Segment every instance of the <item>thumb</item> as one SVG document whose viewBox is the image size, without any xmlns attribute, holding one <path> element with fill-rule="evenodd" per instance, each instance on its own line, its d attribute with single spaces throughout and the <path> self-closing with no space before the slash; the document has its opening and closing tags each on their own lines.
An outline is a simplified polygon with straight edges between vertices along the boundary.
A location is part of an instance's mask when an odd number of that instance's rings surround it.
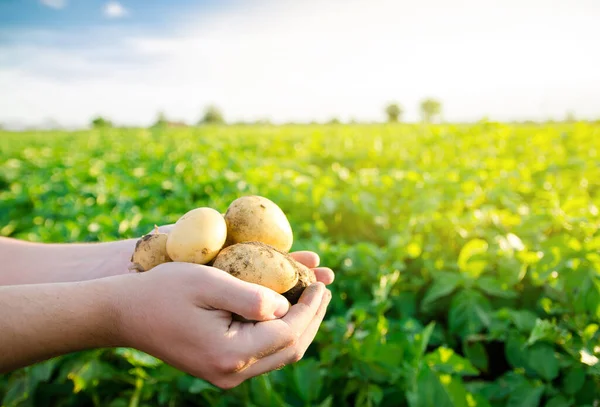
<svg viewBox="0 0 600 407">
<path fill-rule="evenodd" d="M 204 303 L 211 308 L 225 310 L 239 315 L 249 320 L 258 321 L 263 321 L 275 319 L 283 317 L 288 311 L 291 305 L 286 298 L 269 288 L 256 284 L 245 282 L 221 270 L 207 266 L 213 276 L 211 283 L 207 285 L 204 295 Z"/>
</svg>

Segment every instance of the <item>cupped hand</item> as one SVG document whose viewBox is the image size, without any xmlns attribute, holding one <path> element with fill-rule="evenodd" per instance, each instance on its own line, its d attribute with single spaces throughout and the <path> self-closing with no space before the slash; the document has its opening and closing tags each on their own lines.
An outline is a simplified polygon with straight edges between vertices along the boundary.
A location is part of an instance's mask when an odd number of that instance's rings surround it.
<svg viewBox="0 0 600 407">
<path fill-rule="evenodd" d="M 318 256 L 310 251 L 293 253 L 295 259 L 314 269 L 319 281 L 306 288 L 298 303 L 291 307 L 284 297 L 265 287 L 242 281 L 221 270 L 212 267 L 176 262 L 162 264 L 147 272 L 120 276 L 112 280 L 117 297 L 115 302 L 119 323 L 119 336 L 123 345 L 144 351 L 185 372 L 204 379 L 221 388 L 232 388 L 249 378 L 262 374 L 300 360 L 317 333 L 331 298 L 331 293 L 324 285 L 333 282 L 333 273 L 329 268 L 318 268 Z M 233 319 L 233 314 L 237 314 L 255 322 L 241 322 Z"/>
</svg>

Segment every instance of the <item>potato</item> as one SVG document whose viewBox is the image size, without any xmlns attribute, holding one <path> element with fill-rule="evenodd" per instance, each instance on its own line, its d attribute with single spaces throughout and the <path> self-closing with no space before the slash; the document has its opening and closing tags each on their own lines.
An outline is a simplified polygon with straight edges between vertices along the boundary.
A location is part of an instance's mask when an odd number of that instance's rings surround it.
<svg viewBox="0 0 600 407">
<path fill-rule="evenodd" d="M 175 224 L 168 236 L 166 245 L 167 253 L 173 261 L 201 264 L 206 264 L 213 260 L 225 244 L 227 233 L 227 228 L 226 223 L 222 215 L 214 209 L 206 207 L 191 210 L 182 216 Z"/>
<path fill-rule="evenodd" d="M 307 267 L 300 263 L 294 262 L 298 265 L 299 277 L 297 284 L 292 288 L 286 292 L 281 295 L 285 296 L 291 304 L 296 304 L 304 291 L 304 289 L 313 283 L 317 282 L 316 276 L 313 270 Z"/>
<path fill-rule="evenodd" d="M 264 243 L 282 252 L 289 252 L 293 242 L 293 235 L 291 226 L 284 212 L 273 202 L 265 197 L 257 196 L 246 196 L 237 199 L 231 203 L 225 214 L 225 220 L 227 224 L 227 246 L 239 243 L 256 241 Z"/>
<path fill-rule="evenodd" d="M 216 258 L 213 267 L 223 270 L 236 277 L 244 281 L 261 285 L 269 288 L 281 294 L 290 290 L 297 285 L 300 272 L 300 266 L 302 266 L 285 253 L 281 252 L 270 246 L 261 242 L 245 242 L 232 245 L 222 250 Z"/>
<path fill-rule="evenodd" d="M 135 270 L 139 272 L 147 271 L 155 267 L 160 264 L 172 261 L 167 252 L 166 246 L 168 235 L 164 233 L 159 233 L 157 228 L 151 233 L 143 236 L 136 244 L 134 252 L 131 258 L 132 266 L 129 267 L 130 270 Z"/>
</svg>

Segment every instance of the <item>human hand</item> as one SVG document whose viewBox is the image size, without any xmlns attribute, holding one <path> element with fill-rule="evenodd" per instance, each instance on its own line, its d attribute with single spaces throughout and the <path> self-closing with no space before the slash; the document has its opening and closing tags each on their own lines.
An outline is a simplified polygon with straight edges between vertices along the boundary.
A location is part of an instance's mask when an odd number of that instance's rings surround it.
<svg viewBox="0 0 600 407">
<path fill-rule="evenodd" d="M 109 280 L 115 289 L 119 323 L 119 336 L 124 346 L 132 347 L 150 354 L 183 371 L 206 380 L 221 388 L 231 388 L 250 378 L 300 360 L 317 333 L 331 298 L 331 293 L 324 285 L 333 282 L 333 272 L 326 268 L 318 268 L 318 256 L 310 252 L 297 252 L 294 257 L 315 270 L 319 281 L 307 288 L 296 305 L 290 306 L 284 297 L 265 287 L 244 282 L 222 271 L 212 267 L 176 262 L 159 265 L 150 272 L 119 276 Z M 233 319 L 233 313 L 248 319 L 260 322 L 241 322 Z"/>
</svg>

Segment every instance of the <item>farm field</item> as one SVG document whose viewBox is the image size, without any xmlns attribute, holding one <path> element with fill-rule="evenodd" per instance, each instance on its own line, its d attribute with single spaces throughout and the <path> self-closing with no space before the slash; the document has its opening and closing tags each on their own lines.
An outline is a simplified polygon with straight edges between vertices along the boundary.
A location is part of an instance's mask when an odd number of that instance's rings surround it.
<svg viewBox="0 0 600 407">
<path fill-rule="evenodd" d="M 223 212 L 240 195 L 258 194 L 274 200 L 288 216 L 295 235 L 294 249 L 318 251 L 322 263 L 336 272 L 331 305 L 321 330 L 302 361 L 224 391 L 132 349 L 97 350 L 73 354 L 0 376 L 1 406 L 283 406 L 536 407 L 599 406 L 600 398 L 600 124 L 585 123 L 524 125 L 482 123 L 467 125 L 340 125 L 216 126 L 163 129 L 103 129 L 75 132 L 0 133 L 0 235 L 46 242 L 93 242 L 139 237 L 157 224 L 172 223 L 191 208 L 208 205 Z"/>
</svg>

